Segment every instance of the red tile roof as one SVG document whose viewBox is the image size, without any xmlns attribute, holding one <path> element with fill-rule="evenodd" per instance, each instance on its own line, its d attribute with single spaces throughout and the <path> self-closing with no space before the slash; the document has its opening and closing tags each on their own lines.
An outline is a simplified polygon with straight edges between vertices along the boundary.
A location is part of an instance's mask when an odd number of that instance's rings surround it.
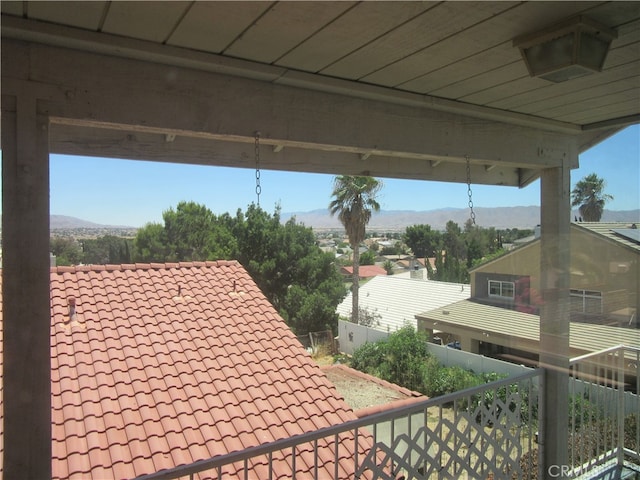
<svg viewBox="0 0 640 480">
<path fill-rule="evenodd" d="M 359 265 L 359 278 L 368 278 L 380 275 L 388 275 L 385 269 L 379 266 L 375 265 Z M 344 266 L 341 270 L 343 274 L 353 275 L 353 266 Z"/>
<path fill-rule="evenodd" d="M 52 436 L 53 478 L 128 478 L 258 445 L 357 418 L 239 263 L 232 261 L 77 267 L 59 267 L 51 271 Z M 339 466 L 344 476 L 353 477 L 353 460 L 346 459 Z M 73 297 L 77 305 L 74 319 L 69 316 L 69 299 Z"/>
</svg>

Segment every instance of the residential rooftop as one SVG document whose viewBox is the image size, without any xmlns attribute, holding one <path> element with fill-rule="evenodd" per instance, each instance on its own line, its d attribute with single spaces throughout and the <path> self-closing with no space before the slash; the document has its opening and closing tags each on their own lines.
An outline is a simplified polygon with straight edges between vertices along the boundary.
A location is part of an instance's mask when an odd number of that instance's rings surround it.
<svg viewBox="0 0 640 480">
<path fill-rule="evenodd" d="M 238 261 L 63 267 L 51 269 L 51 303 L 52 469 L 54 478 L 130 478 L 240 450 L 352 420 L 357 418 Z M 344 476 L 353 476 L 353 462 L 338 458 Z"/>
</svg>

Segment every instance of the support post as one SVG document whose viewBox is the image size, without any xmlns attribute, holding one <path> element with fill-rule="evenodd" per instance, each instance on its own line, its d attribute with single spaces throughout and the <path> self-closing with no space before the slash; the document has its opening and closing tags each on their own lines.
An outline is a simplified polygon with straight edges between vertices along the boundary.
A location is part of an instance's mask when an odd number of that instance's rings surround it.
<svg viewBox="0 0 640 480">
<path fill-rule="evenodd" d="M 541 176 L 541 251 L 540 280 L 543 302 L 540 312 L 540 366 L 546 369 L 543 392 L 542 433 L 541 441 L 542 455 L 541 478 L 557 478 L 557 473 L 566 471 L 568 464 L 569 329 L 570 247 L 570 179 L 569 162 L 565 161 L 563 167 L 544 169 Z"/>
<path fill-rule="evenodd" d="M 3 259 L 2 277 L 3 327 L 3 430 L 4 440 L 3 466 L 5 478 L 40 479 L 51 478 L 51 395 L 49 206 L 48 118 L 37 113 L 37 99 L 27 95 L 2 95 L 2 237 Z"/>
</svg>

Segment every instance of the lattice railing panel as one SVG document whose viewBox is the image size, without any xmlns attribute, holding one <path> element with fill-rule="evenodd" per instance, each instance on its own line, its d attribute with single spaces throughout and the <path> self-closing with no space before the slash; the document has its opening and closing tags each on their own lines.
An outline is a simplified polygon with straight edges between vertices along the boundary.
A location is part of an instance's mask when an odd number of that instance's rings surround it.
<svg viewBox="0 0 640 480">
<path fill-rule="evenodd" d="M 410 479 L 442 479 L 523 478 L 521 459 L 527 445 L 531 446 L 532 425 L 524 423 L 522 414 L 527 412 L 530 407 L 527 395 L 521 395 L 517 387 L 511 385 L 509 393 L 489 390 L 493 395 L 486 396 L 486 391 L 455 402 L 448 417 L 442 414 L 442 408 L 436 423 L 431 422 L 422 426 L 412 435 L 404 433 L 396 436 L 391 443 L 378 441 L 359 466 L 358 474 L 369 473 L 373 479 L 394 480 L 399 477 Z M 533 415 L 524 416 L 532 420 Z"/>
</svg>

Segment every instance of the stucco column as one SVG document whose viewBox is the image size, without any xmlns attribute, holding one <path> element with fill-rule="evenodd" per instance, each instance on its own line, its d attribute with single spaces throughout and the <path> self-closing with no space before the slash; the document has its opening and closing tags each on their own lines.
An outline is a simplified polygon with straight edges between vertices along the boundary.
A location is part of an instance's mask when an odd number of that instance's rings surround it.
<svg viewBox="0 0 640 480">
<path fill-rule="evenodd" d="M 543 302 L 540 312 L 540 365 L 546 369 L 543 404 L 544 408 L 541 427 L 540 446 L 543 450 L 543 462 L 541 466 L 541 478 L 550 478 L 568 463 L 568 412 L 569 318 L 570 252 L 569 236 L 570 222 L 570 172 L 566 160 L 563 167 L 542 170 L 541 181 L 541 247 L 540 284 L 542 292 Z"/>
<path fill-rule="evenodd" d="M 4 477 L 8 479 L 40 479 L 51 478 L 51 358 L 50 353 L 49 190 L 48 118 L 37 114 L 37 99 L 24 95 L 2 95 L 2 238 L 3 260 L 2 278 L 3 310 L 3 343 Z"/>
<path fill-rule="evenodd" d="M 461 350 L 472 353 L 478 354 L 480 350 L 480 344 L 479 340 L 473 338 L 469 335 L 461 335 L 460 342 Z"/>
</svg>

